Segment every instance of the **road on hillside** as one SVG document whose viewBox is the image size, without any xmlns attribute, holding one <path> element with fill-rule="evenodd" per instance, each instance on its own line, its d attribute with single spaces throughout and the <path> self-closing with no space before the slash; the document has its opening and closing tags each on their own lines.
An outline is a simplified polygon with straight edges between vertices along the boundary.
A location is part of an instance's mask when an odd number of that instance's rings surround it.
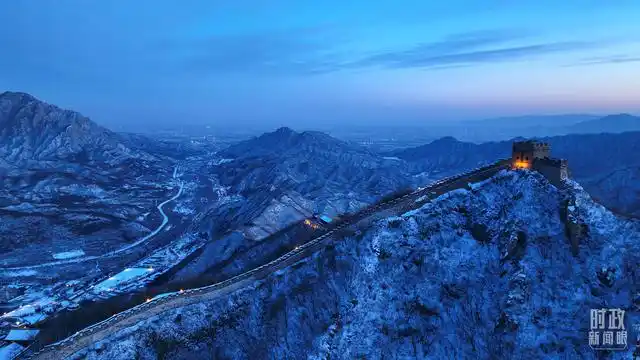
<svg viewBox="0 0 640 360">
<path fill-rule="evenodd" d="M 470 182 L 477 182 L 487 179 L 508 166 L 508 160 L 500 160 L 494 164 L 452 177 L 446 178 L 408 194 L 380 203 L 373 205 L 354 214 L 346 221 L 326 233 L 307 242 L 273 261 L 219 283 L 204 287 L 161 296 L 118 314 L 80 331 L 60 342 L 46 346 L 36 353 L 30 356 L 23 355 L 23 358 L 43 360 L 48 359 L 55 360 L 68 358 L 77 352 L 109 337 L 119 331 L 135 325 L 144 320 L 169 310 L 219 298 L 237 290 L 252 284 L 311 255 L 331 241 L 340 239 L 340 230 L 357 224 L 362 221 L 374 221 L 394 214 L 401 214 L 416 207 L 419 198 L 431 199 L 453 190 L 466 187 Z"/>
<path fill-rule="evenodd" d="M 33 265 L 14 267 L 0 268 L 0 271 L 5 271 L 26 270 L 42 268 L 52 266 L 84 262 L 104 258 L 111 257 L 127 251 L 147 241 L 155 236 L 165 227 L 169 220 L 163 208 L 166 204 L 175 200 L 180 197 L 183 191 L 184 183 L 180 181 L 178 188 L 178 192 L 173 196 L 159 204 L 157 208 L 163 219 L 161 223 L 153 231 L 142 238 L 131 244 L 129 244 L 123 247 L 101 255 L 87 256 L 43 263 L 37 265 Z M 177 175 L 177 166 L 174 170 L 174 180 Z"/>
</svg>

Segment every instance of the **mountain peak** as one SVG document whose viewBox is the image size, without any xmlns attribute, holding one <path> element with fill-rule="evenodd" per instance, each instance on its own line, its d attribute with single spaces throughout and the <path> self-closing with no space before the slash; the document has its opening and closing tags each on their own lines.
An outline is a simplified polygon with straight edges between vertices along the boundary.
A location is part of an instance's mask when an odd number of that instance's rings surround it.
<svg viewBox="0 0 640 360">
<path fill-rule="evenodd" d="M 274 131 L 274 133 L 279 134 L 288 134 L 286 135 L 297 133 L 292 129 L 288 127 L 284 126 L 283 126 Z"/>
<path fill-rule="evenodd" d="M 620 113 L 618 114 L 613 114 L 602 117 L 601 120 L 613 120 L 632 119 L 638 119 L 637 117 L 628 113 Z"/>
<path fill-rule="evenodd" d="M 5 91 L 5 92 L 0 93 L 0 98 L 7 97 L 28 97 L 33 99 L 37 99 L 34 96 L 28 93 L 24 92 Z"/>
<path fill-rule="evenodd" d="M 66 110 L 42 101 L 27 93 L 6 91 L 0 95 L 0 157 L 11 163 L 20 164 L 32 161 L 73 160 L 79 156 L 99 160 L 124 158 L 132 156 L 133 152 L 123 144 L 123 139 L 118 135 L 100 126 L 81 114 L 70 110 Z"/>
<path fill-rule="evenodd" d="M 25 92 L 20 92 L 6 91 L 0 94 L 0 101 L 8 101 L 12 103 L 18 103 L 25 104 L 31 102 L 45 103 L 40 100 L 34 96 L 30 94 Z"/>
<path fill-rule="evenodd" d="M 366 152 L 364 149 L 356 148 L 349 144 L 320 131 L 306 131 L 299 133 L 287 127 L 282 127 L 272 132 L 265 133 L 259 136 L 233 145 L 226 149 L 220 152 L 226 156 L 235 158 L 252 154 L 258 156 L 268 154 L 277 154 L 281 155 L 286 152 L 309 151 L 317 150 L 326 151 L 330 149 L 337 152 L 349 150 L 349 151 Z"/>
<path fill-rule="evenodd" d="M 432 141 L 431 144 L 446 144 L 459 143 L 460 141 L 455 138 L 451 136 L 446 136 L 439 139 Z"/>
<path fill-rule="evenodd" d="M 275 144 L 283 142 L 287 142 L 296 137 L 300 135 L 299 133 L 288 127 L 281 127 L 273 131 L 264 133 L 256 138 L 259 141 L 266 144 Z"/>
</svg>

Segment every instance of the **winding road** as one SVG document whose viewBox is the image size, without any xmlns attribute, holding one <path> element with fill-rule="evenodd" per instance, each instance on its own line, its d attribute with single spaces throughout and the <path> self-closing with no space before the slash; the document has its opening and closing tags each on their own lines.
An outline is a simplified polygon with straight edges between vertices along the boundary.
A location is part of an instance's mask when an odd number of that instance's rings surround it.
<svg viewBox="0 0 640 360">
<path fill-rule="evenodd" d="M 149 234 L 137 241 L 126 246 L 109 253 L 104 254 L 100 257 L 109 257 L 128 250 L 139 245 L 144 242 L 156 235 L 165 227 L 169 220 L 166 214 L 163 209 L 163 206 L 172 201 L 176 200 L 183 192 L 184 184 L 180 181 L 179 188 L 177 194 L 161 203 L 156 207 L 162 216 L 163 220 L 159 226 Z"/>
<path fill-rule="evenodd" d="M 184 182 L 179 182 L 179 188 L 177 194 L 166 200 L 158 205 L 157 208 L 163 218 L 162 222 L 157 228 L 147 235 L 133 243 L 127 245 L 123 247 L 101 255 L 87 256 L 43 263 L 36 265 L 31 265 L 25 266 L 0 268 L 0 271 L 5 271 L 26 270 L 42 268 L 52 266 L 84 262 L 114 256 L 131 249 L 147 241 L 156 235 L 165 227 L 169 220 L 163 209 L 165 205 L 177 199 L 182 194 L 184 186 Z M 177 166 L 175 166 L 172 178 L 177 179 Z"/>
</svg>

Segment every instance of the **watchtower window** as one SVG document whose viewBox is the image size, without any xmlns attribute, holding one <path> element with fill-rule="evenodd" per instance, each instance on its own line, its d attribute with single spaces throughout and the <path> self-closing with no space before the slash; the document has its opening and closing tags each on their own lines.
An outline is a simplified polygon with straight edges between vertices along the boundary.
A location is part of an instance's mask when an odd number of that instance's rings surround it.
<svg viewBox="0 0 640 360">
<path fill-rule="evenodd" d="M 525 156 L 525 160 L 528 160 L 528 155 L 526 158 Z"/>
<path fill-rule="evenodd" d="M 516 160 L 520 160 L 520 157 L 518 156 L 516 156 Z"/>
</svg>

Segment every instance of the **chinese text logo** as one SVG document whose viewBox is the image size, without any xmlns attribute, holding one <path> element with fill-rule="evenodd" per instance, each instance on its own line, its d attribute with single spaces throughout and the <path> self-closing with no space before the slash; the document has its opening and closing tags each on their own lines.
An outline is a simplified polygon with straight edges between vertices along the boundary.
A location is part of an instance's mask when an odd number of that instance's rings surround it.
<svg viewBox="0 0 640 360">
<path fill-rule="evenodd" d="M 627 330 L 625 327 L 625 311 L 620 309 L 591 309 L 590 316 L 590 330 L 588 336 L 589 346 L 596 350 L 625 350 L 627 347 Z"/>
</svg>

